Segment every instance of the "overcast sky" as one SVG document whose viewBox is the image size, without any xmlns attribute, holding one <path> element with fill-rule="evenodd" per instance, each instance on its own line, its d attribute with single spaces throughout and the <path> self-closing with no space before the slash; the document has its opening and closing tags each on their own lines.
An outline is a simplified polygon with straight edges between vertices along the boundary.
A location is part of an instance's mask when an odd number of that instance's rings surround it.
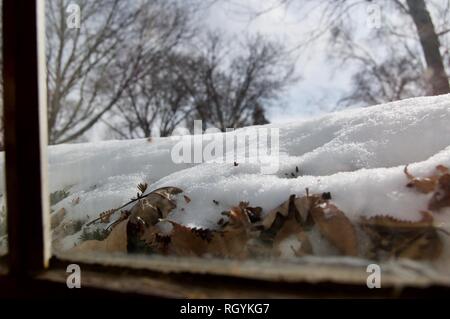
<svg viewBox="0 0 450 319">
<path fill-rule="evenodd" d="M 286 95 L 280 107 L 270 109 L 268 116 L 271 122 L 280 122 L 312 116 L 329 111 L 335 107 L 338 100 L 349 89 L 351 72 L 337 69 L 327 57 L 325 46 L 327 41 L 325 37 L 318 41 L 305 52 L 294 51 L 297 57 L 296 72 L 302 78 L 299 82 L 293 85 Z M 273 0 L 251 0 L 230 2 L 221 1 L 210 7 L 206 15 L 205 23 L 214 29 L 218 28 L 229 34 L 233 40 L 246 32 L 254 33 L 258 32 L 280 40 L 289 48 L 296 48 L 302 36 L 317 25 L 319 19 L 314 13 L 306 17 L 299 15 L 303 10 L 293 7 L 276 6 Z M 252 13 L 265 11 L 256 18 Z"/>
</svg>

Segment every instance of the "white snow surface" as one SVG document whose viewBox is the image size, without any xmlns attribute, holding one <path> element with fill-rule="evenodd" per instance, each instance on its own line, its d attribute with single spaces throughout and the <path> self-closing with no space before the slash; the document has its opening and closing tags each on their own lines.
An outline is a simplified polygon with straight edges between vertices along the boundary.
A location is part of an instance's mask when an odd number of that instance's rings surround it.
<svg viewBox="0 0 450 319">
<path fill-rule="evenodd" d="M 146 139 L 49 146 L 49 192 L 65 189 L 71 192 L 69 196 L 52 207 L 55 212 L 63 206 L 67 211 L 66 220 L 92 220 L 102 211 L 117 207 L 136 195 L 138 183 L 145 182 L 149 184 L 149 191 L 165 186 L 179 186 L 192 201 L 188 204 L 179 200 L 180 205 L 171 214 L 169 218 L 190 226 L 205 227 L 215 227 L 223 212 L 241 201 L 249 201 L 251 206 L 261 206 L 265 213 L 287 200 L 290 194 L 304 195 L 307 187 L 311 193 L 331 192 L 333 202 L 351 219 L 361 216 L 384 214 L 407 220 L 417 220 L 421 218 L 420 211 L 426 209 L 429 196 L 404 186 L 408 182 L 402 170 L 408 163 L 410 173 L 416 176 L 428 176 L 439 163 L 450 167 L 450 94 L 434 97 L 421 97 L 360 109 L 351 109 L 278 126 L 280 136 L 279 171 L 272 174 L 262 174 L 258 163 L 247 163 L 241 158 L 238 166 L 228 163 L 213 163 L 175 164 L 171 157 L 171 150 L 178 141 L 173 138 L 153 138 L 150 142 Z M 435 215 L 436 225 L 449 231 L 450 219 L 450 210 L 446 209 Z M 69 249 L 79 241 L 80 232 L 64 239 L 63 247 Z M 285 175 L 294 172 L 297 165 L 302 176 L 287 179 Z M 247 129 L 241 129 L 229 134 L 242 134 Z M 79 197 L 80 201 L 75 205 L 71 202 Z M 277 125 L 267 125 L 268 129 Z M 2 186 L 0 193 L 5 193 Z"/>
</svg>

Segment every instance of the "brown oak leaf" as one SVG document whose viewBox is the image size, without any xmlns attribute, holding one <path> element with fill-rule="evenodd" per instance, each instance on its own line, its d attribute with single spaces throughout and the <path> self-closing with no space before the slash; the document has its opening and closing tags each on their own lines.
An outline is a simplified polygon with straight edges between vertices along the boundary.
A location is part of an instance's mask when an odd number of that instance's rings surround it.
<svg viewBox="0 0 450 319">
<path fill-rule="evenodd" d="M 299 257 L 313 253 L 312 247 L 308 237 L 298 222 L 292 219 L 287 219 L 276 235 L 273 242 L 273 252 L 276 257 L 282 255 L 282 247 L 285 242 L 288 241 L 294 254 Z"/>
<path fill-rule="evenodd" d="M 438 177 L 434 175 L 433 176 L 421 178 L 415 177 L 408 172 L 408 165 L 404 167 L 404 172 L 409 181 L 406 186 L 412 188 L 414 188 L 420 192 L 426 194 L 432 192 L 435 188 L 437 184 Z"/>
<path fill-rule="evenodd" d="M 220 231 L 215 231 L 207 229 L 192 228 L 170 221 L 173 227 L 170 235 L 170 241 L 167 247 L 167 253 L 171 255 L 184 256 L 212 256 L 226 258 L 243 258 L 247 257 L 247 253 L 246 244 L 249 238 L 247 233 L 243 229 L 236 227 Z"/>
<path fill-rule="evenodd" d="M 148 229 L 157 224 L 162 219 L 166 218 L 171 211 L 176 207 L 175 195 L 182 193 L 181 189 L 174 187 L 166 187 L 155 190 L 138 201 L 131 209 L 127 227 L 128 243 L 128 252 L 135 252 L 146 251 L 148 248 L 142 238 L 142 236 L 148 232 Z"/>
<path fill-rule="evenodd" d="M 360 222 L 361 227 L 366 233 L 371 241 L 371 251 L 368 257 L 381 259 L 384 258 L 407 258 L 420 260 L 423 259 L 436 259 L 442 254 L 443 245 L 435 227 L 433 225 L 433 215 L 429 212 L 422 212 L 422 219 L 415 222 L 401 220 L 388 216 L 380 215 L 369 218 L 363 217 Z"/>
<path fill-rule="evenodd" d="M 334 205 L 326 201 L 322 201 L 317 203 L 310 211 L 313 221 L 317 225 L 320 232 L 325 238 L 343 254 L 349 256 L 354 256 L 358 255 L 358 243 L 355 228 L 345 214 Z"/>
<path fill-rule="evenodd" d="M 443 174 L 445 175 L 440 176 L 438 182 L 438 186 L 432 197 L 429 202 L 428 207 L 428 209 L 435 211 L 439 211 L 441 209 L 445 207 L 450 207 L 450 174 L 448 173 Z"/>
</svg>

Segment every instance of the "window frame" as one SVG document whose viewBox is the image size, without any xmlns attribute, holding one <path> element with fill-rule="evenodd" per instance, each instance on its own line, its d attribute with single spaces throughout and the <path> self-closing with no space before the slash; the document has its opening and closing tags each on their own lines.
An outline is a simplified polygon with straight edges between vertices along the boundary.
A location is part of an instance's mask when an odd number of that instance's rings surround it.
<svg viewBox="0 0 450 319">
<path fill-rule="evenodd" d="M 45 63 L 44 38 L 44 2 L 39 0 L 27 1 L 4 0 L 2 8 L 3 22 L 3 69 L 4 87 L 5 173 L 7 209 L 8 245 L 9 272 L 15 275 L 26 275 L 46 268 L 50 257 L 49 236 L 49 215 L 42 212 L 48 211 L 48 205 L 45 175 L 47 162 L 45 142 L 47 138 L 46 117 Z"/>
<path fill-rule="evenodd" d="M 290 278 L 281 278 L 277 275 L 269 276 L 252 276 L 251 271 L 244 274 L 234 267 L 198 269 L 199 261 L 187 262 L 184 268 L 168 269 L 163 261 L 142 262 L 132 268 L 127 263 L 135 257 L 123 258 L 118 262 L 115 258 L 90 259 L 67 256 L 50 256 L 49 199 L 47 188 L 47 121 L 45 77 L 45 20 L 43 0 L 3 0 L 3 52 L 5 152 L 5 164 L 8 231 L 8 254 L 0 259 L 0 296 L 57 296 L 74 295 L 85 296 L 100 295 L 104 296 L 175 297 L 325 297 L 348 296 L 370 297 L 379 296 L 416 296 L 433 292 L 437 294 L 450 292 L 449 286 L 423 289 L 415 287 L 399 291 L 394 285 L 372 290 L 357 284 L 335 280 L 317 282 L 307 281 L 308 274 Z M 66 266 L 71 263 L 80 264 L 82 271 L 82 289 L 68 289 L 66 285 Z"/>
</svg>

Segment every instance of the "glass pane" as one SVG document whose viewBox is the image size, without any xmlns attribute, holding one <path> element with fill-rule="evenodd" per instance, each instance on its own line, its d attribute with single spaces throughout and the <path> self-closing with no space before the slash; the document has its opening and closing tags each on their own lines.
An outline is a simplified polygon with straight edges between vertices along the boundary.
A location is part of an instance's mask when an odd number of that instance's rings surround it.
<svg viewBox="0 0 450 319">
<path fill-rule="evenodd" d="M 409 1 L 402 7 L 397 2 L 331 1 L 243 1 L 241 5 L 228 1 L 138 1 L 86 0 L 82 1 L 47 1 L 46 13 L 50 194 L 53 249 L 56 254 L 101 253 L 143 254 L 149 256 L 216 258 L 245 262 L 251 260 L 274 261 L 286 266 L 275 269 L 281 273 L 294 263 L 330 265 L 359 271 L 362 286 L 375 263 L 385 272 L 408 267 L 419 276 L 422 270 L 449 277 L 450 187 L 450 102 L 449 89 L 450 32 L 446 32 L 450 7 L 448 1 Z"/>
</svg>

